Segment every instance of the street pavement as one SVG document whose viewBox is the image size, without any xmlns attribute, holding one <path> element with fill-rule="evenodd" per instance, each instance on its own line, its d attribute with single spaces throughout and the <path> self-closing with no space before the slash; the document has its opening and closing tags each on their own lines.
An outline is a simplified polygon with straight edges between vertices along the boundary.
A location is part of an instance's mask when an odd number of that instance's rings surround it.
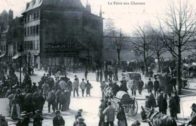
<svg viewBox="0 0 196 126">
<path fill-rule="evenodd" d="M 101 96 L 100 83 L 95 81 L 95 74 L 93 73 L 89 73 L 88 78 L 90 82 L 91 82 L 93 87 L 91 93 L 91 97 L 81 97 L 81 92 L 78 93 L 80 93 L 80 97 L 75 97 L 75 98 L 72 96 L 70 107 L 70 110 L 66 112 L 62 112 L 63 117 L 65 120 L 66 126 L 72 126 L 75 119 L 75 115 L 76 113 L 79 109 L 83 109 L 83 116 L 87 125 L 88 126 L 97 126 L 98 124 L 99 119 L 98 115 L 98 111 L 100 103 Z M 191 112 L 190 106 L 195 102 L 196 104 L 196 96 L 183 96 L 181 99 L 181 114 L 178 115 L 182 123 L 182 118 L 186 118 L 188 119 Z M 128 117 L 128 126 L 131 125 L 132 122 L 136 120 L 141 120 L 140 116 L 141 106 L 144 106 L 145 100 L 145 96 L 147 95 L 147 91 L 145 89 L 143 93 L 140 97 L 138 94 L 136 98 L 138 102 L 138 113 L 136 116 L 132 117 Z M 44 107 L 43 114 L 44 118 L 43 122 L 43 126 L 52 126 L 52 120 L 55 115 L 54 113 L 48 113 L 47 108 L 47 101 Z M 43 76 L 44 72 L 42 71 L 35 71 L 35 75 L 31 76 L 33 82 L 37 82 L 40 81 L 41 76 Z M 85 77 L 83 73 L 69 73 L 68 76 L 73 82 L 74 75 L 78 76 L 80 80 Z M 13 122 L 8 116 L 9 124 L 11 126 L 15 126 L 15 122 Z M 148 126 L 148 124 L 146 123 L 142 123 L 142 126 Z M 116 118 L 115 124 L 117 124 L 117 120 Z M 19 75 L 17 72 L 17 76 Z M 146 82 L 146 78 L 142 78 L 145 79 Z M 196 85 L 196 84 L 192 82 L 192 83 Z M 32 126 L 32 124 L 29 125 Z"/>
</svg>

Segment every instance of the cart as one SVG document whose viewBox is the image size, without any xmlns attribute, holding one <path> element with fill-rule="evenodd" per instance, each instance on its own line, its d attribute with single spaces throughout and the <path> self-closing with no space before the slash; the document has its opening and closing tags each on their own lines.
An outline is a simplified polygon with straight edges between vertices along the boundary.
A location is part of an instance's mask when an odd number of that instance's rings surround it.
<svg viewBox="0 0 196 126">
<path fill-rule="evenodd" d="M 111 102 L 113 106 L 116 110 L 117 112 L 119 109 L 119 102 L 120 102 L 124 109 L 126 115 L 129 116 L 135 116 L 137 114 L 138 110 L 138 105 L 137 101 L 134 97 L 130 97 L 130 96 L 127 92 L 123 91 L 118 91 L 116 95 L 117 96 L 114 96 L 111 100 Z"/>
</svg>

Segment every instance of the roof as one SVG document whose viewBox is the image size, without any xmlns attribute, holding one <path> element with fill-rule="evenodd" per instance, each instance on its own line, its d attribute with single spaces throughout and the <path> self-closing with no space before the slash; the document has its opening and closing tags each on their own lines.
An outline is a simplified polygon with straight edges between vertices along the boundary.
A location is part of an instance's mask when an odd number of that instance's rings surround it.
<svg viewBox="0 0 196 126">
<path fill-rule="evenodd" d="M 25 9 L 24 13 L 28 11 L 36 8 L 41 6 L 43 2 L 43 0 L 32 0 L 32 1 L 27 3 L 26 5 L 26 9 Z"/>
<path fill-rule="evenodd" d="M 83 9 L 84 8 L 80 0 L 57 0 L 59 1 L 55 0 L 43 0 L 43 5 L 51 5 L 56 6 L 60 8 L 74 8 Z"/>
<path fill-rule="evenodd" d="M 84 9 L 84 7 L 81 2 L 80 0 L 57 0 L 59 1 L 55 0 L 31 0 L 31 2 L 29 2 L 26 4 L 26 8 L 24 12 L 22 13 L 29 12 L 27 11 L 32 10 L 39 7 L 43 5 L 47 6 L 50 5 L 55 6 L 60 8 L 64 7 L 62 8 L 73 8 Z"/>
</svg>

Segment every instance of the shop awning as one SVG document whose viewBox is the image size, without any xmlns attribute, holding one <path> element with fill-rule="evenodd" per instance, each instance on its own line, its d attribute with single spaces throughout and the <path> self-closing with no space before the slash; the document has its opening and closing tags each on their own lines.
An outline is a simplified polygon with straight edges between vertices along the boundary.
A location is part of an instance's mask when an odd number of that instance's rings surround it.
<svg viewBox="0 0 196 126">
<path fill-rule="evenodd" d="M 22 54 L 18 53 L 11 58 L 13 59 L 18 59 L 21 55 Z"/>
<path fill-rule="evenodd" d="M 0 59 L 1 58 L 5 56 L 5 53 L 4 53 L 0 55 Z"/>
</svg>

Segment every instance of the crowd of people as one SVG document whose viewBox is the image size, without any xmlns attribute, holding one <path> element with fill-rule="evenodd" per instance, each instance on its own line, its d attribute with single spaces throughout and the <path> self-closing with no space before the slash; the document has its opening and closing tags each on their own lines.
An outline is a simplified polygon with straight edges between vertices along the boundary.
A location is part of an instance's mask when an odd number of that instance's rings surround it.
<svg viewBox="0 0 196 126">
<path fill-rule="evenodd" d="M 3 97 L 9 98 L 10 102 L 9 101 L 10 114 L 12 119 L 17 121 L 17 126 L 27 126 L 31 122 L 31 118 L 33 118 L 33 126 L 42 126 L 42 122 L 44 119 L 42 115 L 43 110 L 45 103 L 48 108 L 48 113 L 55 113 L 55 117 L 53 119 L 53 126 L 64 126 L 66 122 L 61 114 L 62 111 L 68 111 L 70 108 L 71 97 L 90 97 L 93 86 L 88 79 L 88 71 L 84 72 L 85 77 L 80 80 L 76 74 L 73 79 L 73 80 L 67 77 L 66 72 L 62 75 L 53 76 L 51 71 L 43 75 L 38 83 L 32 81 L 30 76 L 28 72 L 24 72 L 24 78 L 22 82 L 18 81 L 21 80 L 16 76 L 14 68 L 10 67 L 8 74 L 4 72 L 0 72 L 0 96 Z M 145 109 L 157 109 L 161 113 L 166 115 L 170 115 L 174 119 L 178 119 L 177 114 L 181 113 L 180 112 L 180 98 L 178 95 L 176 88 L 176 82 L 173 74 L 167 73 L 164 75 L 157 76 L 153 76 L 153 73 L 150 72 L 148 81 L 145 83 L 141 78 L 129 80 L 123 75 L 121 81 L 118 75 L 118 69 L 115 69 L 115 64 L 112 65 L 108 65 L 106 70 L 99 69 L 95 70 L 96 80 L 100 82 L 100 86 L 102 93 L 101 105 L 99 107 L 99 126 L 114 126 L 115 119 L 119 120 L 118 121 L 118 126 L 128 126 L 127 118 L 124 109 L 123 105 L 119 102 L 118 104 L 119 108 L 116 113 L 116 108 L 114 108 L 110 100 L 120 91 L 126 92 L 131 96 L 135 97 L 139 95 L 141 96 L 145 94 L 144 89 L 148 90 L 145 102 Z M 85 120 L 82 114 L 83 112 L 81 108 L 75 115 L 75 121 L 73 122 L 73 126 L 86 126 Z M 196 118 L 196 105 L 192 105 L 193 110 L 192 119 Z M 141 126 L 140 122 L 136 120 L 131 126 Z M 193 124 L 194 122 L 193 120 L 188 123 Z M 103 91 L 107 90 L 107 92 Z"/>
<path fill-rule="evenodd" d="M 44 105 L 47 104 L 48 106 L 48 113 L 56 113 L 56 118 L 54 118 L 54 126 L 59 126 L 58 122 L 60 115 L 60 111 L 68 111 L 70 108 L 71 97 L 73 91 L 73 97 L 80 97 L 80 88 L 82 97 L 87 96 L 85 97 L 91 96 L 91 90 L 93 87 L 89 80 L 82 79 L 81 83 L 79 79 L 76 74 L 73 81 L 65 75 L 61 75 L 53 76 L 49 73 L 43 75 L 38 83 L 32 81 L 30 76 L 27 72 L 23 71 L 24 78 L 21 83 L 19 78 L 16 75 L 15 68 L 11 67 L 4 71 L 1 68 L 0 78 L 1 82 L 0 87 L 0 97 L 9 99 L 9 112 L 12 119 L 18 121 L 16 126 L 27 126 L 30 122 L 30 118 L 33 118 L 33 122 L 34 126 L 41 126 L 43 118 L 42 115 Z M 82 120 L 81 119 L 77 119 L 78 122 Z M 79 125 L 74 124 L 77 126 Z M 9 70 L 9 72 L 6 71 Z"/>
</svg>

